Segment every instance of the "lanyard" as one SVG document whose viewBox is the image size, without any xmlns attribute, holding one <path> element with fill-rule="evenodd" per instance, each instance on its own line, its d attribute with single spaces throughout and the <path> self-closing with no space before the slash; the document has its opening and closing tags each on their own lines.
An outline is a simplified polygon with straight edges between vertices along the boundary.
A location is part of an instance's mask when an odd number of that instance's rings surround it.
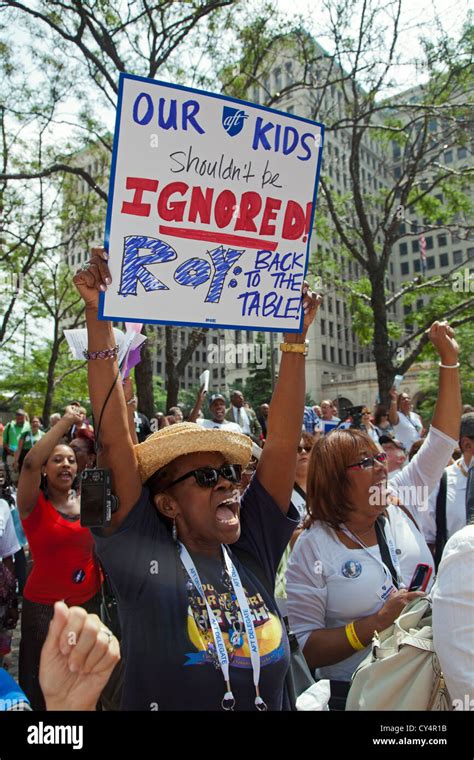
<svg viewBox="0 0 474 760">
<path fill-rule="evenodd" d="M 386 519 L 382 532 L 387 544 L 392 562 L 397 576 L 399 589 L 405 588 L 402 577 L 400 563 L 397 555 L 389 521 Z M 347 536 L 357 543 L 374 559 L 381 565 L 387 578 L 392 582 L 392 575 L 389 569 L 383 561 L 371 553 L 368 546 L 361 541 L 357 536 L 350 531 L 343 524 L 339 527 Z"/>
<path fill-rule="evenodd" d="M 222 700 L 221 705 L 224 710 L 233 710 L 236 702 L 231 689 L 229 671 L 229 659 L 223 636 L 217 619 L 210 607 L 195 565 L 185 546 L 179 543 L 181 561 L 195 587 L 205 602 L 209 620 L 223 677 L 225 681 L 227 690 Z M 259 693 L 260 663 L 260 656 L 256 633 L 247 599 L 238 573 L 225 547 L 222 547 L 224 562 L 240 607 L 247 636 L 253 673 L 253 679 L 256 692 L 255 705 L 258 710 L 263 711 L 267 708 Z"/>
</svg>

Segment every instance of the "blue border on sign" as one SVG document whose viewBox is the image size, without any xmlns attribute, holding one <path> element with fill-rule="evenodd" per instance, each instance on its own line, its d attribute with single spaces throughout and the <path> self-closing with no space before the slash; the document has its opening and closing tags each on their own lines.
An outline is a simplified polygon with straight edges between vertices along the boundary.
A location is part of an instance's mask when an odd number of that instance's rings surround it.
<svg viewBox="0 0 474 760">
<path fill-rule="evenodd" d="M 321 142 L 318 154 L 312 205 L 312 212 L 305 259 L 304 278 L 308 270 L 311 238 L 313 229 L 322 159 L 322 151 L 324 144 L 325 125 L 294 114 L 290 114 L 265 106 L 227 96 L 177 84 L 173 84 L 121 72 L 119 78 L 118 98 L 110 178 L 104 244 L 105 249 L 109 251 L 110 232 L 116 169 L 123 95 L 123 80 L 128 79 L 184 91 L 239 104 L 244 104 L 252 108 L 268 112 L 309 124 L 318 126 L 321 131 Z M 194 327 L 206 327 L 220 329 L 241 329 L 244 323 L 229 325 L 211 322 L 207 323 L 201 323 L 168 321 L 161 320 L 148 320 L 145 324 L 153 324 L 174 325 Z M 104 306 L 105 294 L 101 292 L 99 296 L 98 319 L 105 321 L 119 321 L 141 323 L 143 318 L 134 319 L 129 317 L 104 315 Z M 302 311 L 299 327 L 293 330 L 280 326 L 275 328 L 245 325 L 245 329 L 263 332 L 284 332 L 300 334 L 302 332 L 304 315 Z"/>
</svg>

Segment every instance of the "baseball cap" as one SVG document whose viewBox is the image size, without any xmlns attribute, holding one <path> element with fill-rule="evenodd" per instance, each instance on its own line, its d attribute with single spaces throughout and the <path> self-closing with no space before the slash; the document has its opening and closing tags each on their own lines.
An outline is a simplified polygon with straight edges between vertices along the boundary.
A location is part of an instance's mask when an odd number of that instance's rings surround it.
<svg viewBox="0 0 474 760">
<path fill-rule="evenodd" d="M 213 394 L 210 398 L 209 403 L 210 407 L 215 401 L 220 400 L 224 401 L 225 404 L 227 402 L 222 394 L 215 393 L 217 394 Z"/>
<path fill-rule="evenodd" d="M 469 412 L 461 416 L 460 438 L 467 437 L 474 438 L 474 412 Z"/>
<path fill-rule="evenodd" d="M 20 408 L 14 413 L 17 415 L 19 415 L 26 416 L 26 412 L 25 410 Z"/>
<path fill-rule="evenodd" d="M 379 443 L 382 444 L 386 444 L 390 443 L 402 450 L 405 451 L 406 449 L 403 443 L 396 439 L 386 434 L 379 436 Z"/>
</svg>

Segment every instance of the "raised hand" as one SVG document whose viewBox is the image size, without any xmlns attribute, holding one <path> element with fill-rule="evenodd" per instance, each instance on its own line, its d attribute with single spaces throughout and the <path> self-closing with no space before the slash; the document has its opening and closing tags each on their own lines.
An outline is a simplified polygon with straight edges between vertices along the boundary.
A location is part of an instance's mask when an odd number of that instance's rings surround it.
<svg viewBox="0 0 474 760">
<path fill-rule="evenodd" d="M 453 365 L 458 363 L 459 351 L 459 346 L 454 337 L 454 332 L 453 328 L 449 326 L 448 322 L 444 321 L 443 322 L 435 321 L 431 326 L 428 332 L 428 336 L 438 353 L 443 364 Z"/>
<path fill-rule="evenodd" d="M 94 710 L 99 697 L 120 657 L 119 643 L 96 615 L 88 614 L 84 609 L 77 607 L 68 608 L 63 602 L 57 602 L 54 606 L 54 614 L 41 655 L 39 679 L 48 710 Z"/>
<path fill-rule="evenodd" d="M 104 248 L 91 248 L 91 259 L 78 270 L 73 279 L 74 284 L 83 299 L 85 303 L 86 309 L 98 309 L 99 297 L 100 292 L 105 292 L 112 281 L 110 272 L 107 263 L 108 255 Z"/>
</svg>

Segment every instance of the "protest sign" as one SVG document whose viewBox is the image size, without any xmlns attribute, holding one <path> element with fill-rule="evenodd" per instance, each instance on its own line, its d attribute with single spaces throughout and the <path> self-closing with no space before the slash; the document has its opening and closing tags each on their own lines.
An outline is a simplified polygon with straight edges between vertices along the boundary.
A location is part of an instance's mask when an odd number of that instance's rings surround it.
<svg viewBox="0 0 474 760">
<path fill-rule="evenodd" d="M 325 127 L 309 120 L 218 95 L 121 74 L 106 234 L 113 283 L 101 298 L 100 318 L 116 320 L 298 332 L 302 325 L 300 296 L 307 263 Z"/>
</svg>

